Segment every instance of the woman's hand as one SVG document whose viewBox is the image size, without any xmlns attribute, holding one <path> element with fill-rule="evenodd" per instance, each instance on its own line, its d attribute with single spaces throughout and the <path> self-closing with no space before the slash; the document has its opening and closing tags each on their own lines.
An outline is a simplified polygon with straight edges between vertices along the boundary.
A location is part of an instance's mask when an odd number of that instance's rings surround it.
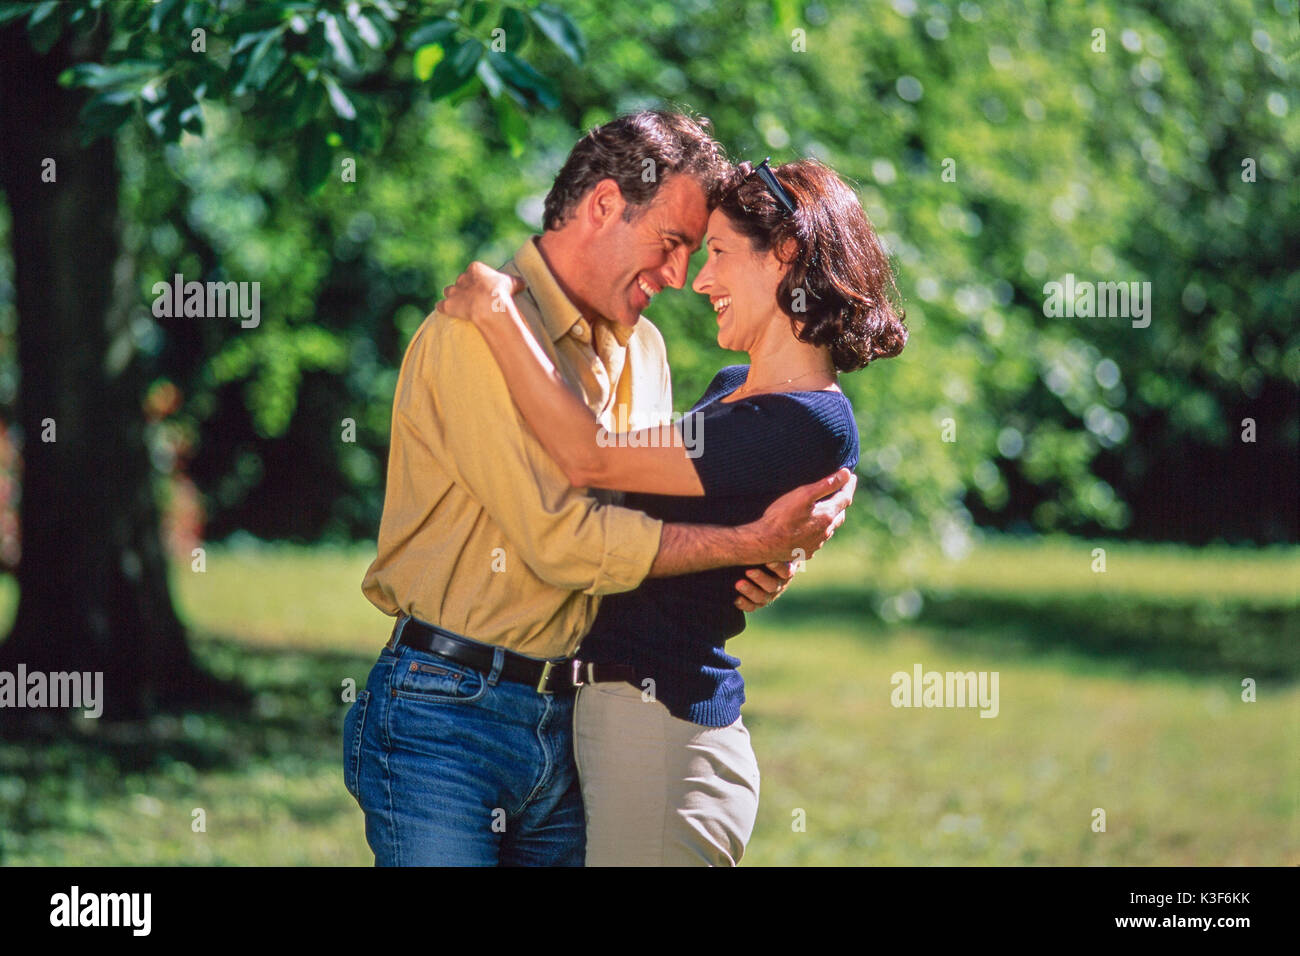
<svg viewBox="0 0 1300 956">
<path fill-rule="evenodd" d="M 742 611 L 753 612 L 774 602 L 788 586 L 794 573 L 798 570 L 798 562 L 773 562 L 766 565 L 768 572 L 760 568 L 749 568 L 746 572 L 746 578 L 736 583 L 736 589 L 742 594 L 733 603 Z"/>
<path fill-rule="evenodd" d="M 480 325 L 486 322 L 505 317 L 510 299 L 527 286 L 523 280 L 495 270 L 483 263 L 475 261 L 457 279 L 454 284 L 444 287 L 443 291 L 444 299 L 435 306 L 435 311 L 450 317 L 468 320 Z"/>
</svg>

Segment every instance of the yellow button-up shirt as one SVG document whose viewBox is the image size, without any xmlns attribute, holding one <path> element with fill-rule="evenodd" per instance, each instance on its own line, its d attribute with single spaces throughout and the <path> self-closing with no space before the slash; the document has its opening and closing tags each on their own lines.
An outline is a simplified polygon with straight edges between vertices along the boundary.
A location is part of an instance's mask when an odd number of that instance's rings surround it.
<svg viewBox="0 0 1300 956">
<path fill-rule="evenodd" d="M 389 616 L 404 613 L 476 640 L 540 658 L 571 656 L 595 618 L 600 595 L 634 589 L 644 579 L 658 552 L 662 523 L 640 512 L 609 504 L 619 496 L 607 493 L 599 499 L 571 485 L 514 407 L 505 379 L 480 333 L 468 322 L 430 313 L 407 347 L 395 393 L 385 501 L 375 558 L 361 586 L 366 597 Z M 588 322 L 562 291 L 531 237 L 502 270 L 523 278 L 528 288 L 515 297 L 520 311 L 567 382 L 608 429 L 629 418 L 643 426 L 666 422 L 672 413 L 671 388 L 663 337 L 644 317 L 631 329 L 603 320 Z"/>
</svg>

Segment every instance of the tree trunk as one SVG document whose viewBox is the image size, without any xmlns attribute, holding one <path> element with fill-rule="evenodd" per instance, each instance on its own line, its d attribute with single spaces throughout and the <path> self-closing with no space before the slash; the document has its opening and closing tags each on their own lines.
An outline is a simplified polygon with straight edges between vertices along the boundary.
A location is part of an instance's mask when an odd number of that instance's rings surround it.
<svg viewBox="0 0 1300 956">
<path fill-rule="evenodd" d="M 45 56 L 35 53 L 20 23 L 0 30 L 0 178 L 11 212 L 20 373 L 18 417 L 22 437 L 20 601 L 13 629 L 0 648 L 0 670 L 13 672 L 21 661 L 31 671 L 103 671 L 104 716 L 125 717 L 241 699 L 236 687 L 210 677 L 194 664 L 170 595 L 141 404 L 148 371 L 132 340 L 131 324 L 149 311 L 120 235 L 117 161 L 113 141 L 104 137 L 84 149 L 80 144 L 78 114 L 86 93 L 57 85 L 58 73 L 76 61 L 98 58 L 107 31 L 79 39 L 66 36 Z M 43 161 L 54 159 L 55 182 L 42 181 Z M 25 712 L 0 710 L 0 722 Z"/>
</svg>

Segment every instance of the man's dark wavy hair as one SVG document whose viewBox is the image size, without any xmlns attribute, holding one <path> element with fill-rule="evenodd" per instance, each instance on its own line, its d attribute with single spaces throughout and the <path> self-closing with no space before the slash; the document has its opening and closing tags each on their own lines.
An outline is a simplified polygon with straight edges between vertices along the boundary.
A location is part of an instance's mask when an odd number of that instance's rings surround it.
<svg viewBox="0 0 1300 956">
<path fill-rule="evenodd" d="M 709 119 L 660 110 L 648 110 L 621 116 L 590 131 L 574 146 L 546 198 L 544 209 L 544 229 L 560 229 L 580 199 L 597 183 L 608 178 L 616 182 L 627 205 L 623 218 L 630 221 L 650 203 L 665 180 L 676 174 L 689 174 L 701 184 L 712 210 L 730 168 L 722 147 L 710 136 L 711 126 Z"/>
</svg>

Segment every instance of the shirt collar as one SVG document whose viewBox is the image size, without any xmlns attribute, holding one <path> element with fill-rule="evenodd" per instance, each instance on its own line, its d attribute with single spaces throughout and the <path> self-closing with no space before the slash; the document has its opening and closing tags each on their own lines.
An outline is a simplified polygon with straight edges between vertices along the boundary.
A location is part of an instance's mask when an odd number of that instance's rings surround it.
<svg viewBox="0 0 1300 956">
<path fill-rule="evenodd" d="M 536 244 L 537 236 L 531 236 L 516 253 L 513 262 L 537 303 L 543 323 L 553 342 L 557 341 L 570 332 L 574 325 L 582 322 L 587 327 L 580 311 L 563 291 Z M 626 345 L 635 330 L 616 322 L 601 319 L 613 334 L 621 347 Z"/>
<path fill-rule="evenodd" d="M 542 320 L 553 342 L 559 340 L 582 318 L 579 310 L 564 293 L 535 244 L 537 236 L 531 236 L 515 254 L 513 261 L 538 306 Z"/>
<path fill-rule="evenodd" d="M 620 346 L 626 347 L 630 338 L 635 332 L 635 328 L 629 328 L 618 322 L 614 321 L 607 321 L 606 324 L 614 335 Z"/>
</svg>

